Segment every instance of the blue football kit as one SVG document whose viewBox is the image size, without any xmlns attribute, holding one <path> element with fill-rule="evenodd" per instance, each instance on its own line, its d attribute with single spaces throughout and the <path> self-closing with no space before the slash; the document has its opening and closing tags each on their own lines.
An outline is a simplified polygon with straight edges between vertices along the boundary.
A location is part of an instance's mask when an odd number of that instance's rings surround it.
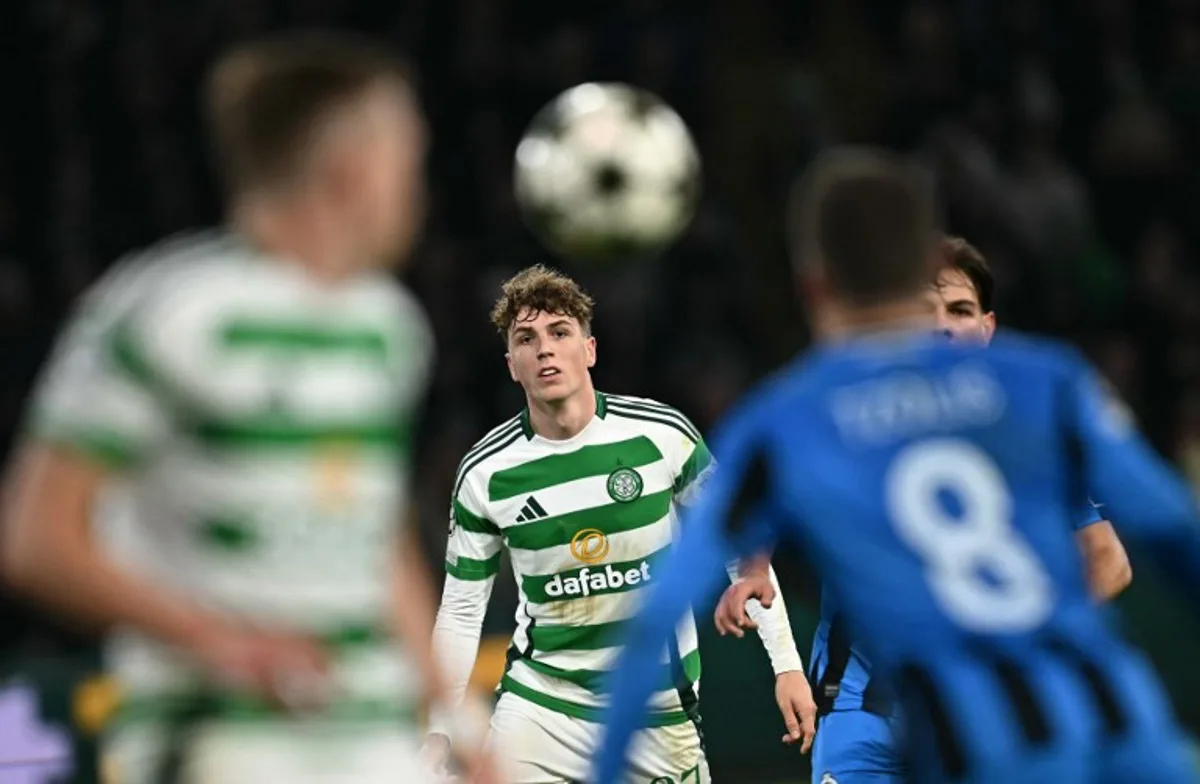
<svg viewBox="0 0 1200 784">
<path fill-rule="evenodd" d="M 812 784 L 901 784 L 906 778 L 906 764 L 894 691 L 879 677 L 872 678 L 870 663 L 862 647 L 849 639 L 844 618 L 839 614 L 832 596 L 826 590 L 821 595 L 819 620 L 814 636 L 808 672 L 818 710 L 818 731 L 812 749 Z M 1079 506 L 1073 519 L 1076 532 L 1103 520 L 1097 506 L 1090 499 Z"/>
<path fill-rule="evenodd" d="M 1185 782 L 1193 780 L 1165 694 L 1144 658 L 1124 643 L 1089 594 L 1071 522 L 1087 488 L 1103 488 L 1107 510 L 1123 536 L 1142 544 L 1194 599 L 1200 599 L 1200 520 L 1191 491 L 1139 436 L 1126 410 L 1077 352 L 1055 343 L 1005 334 L 985 348 L 950 344 L 929 334 L 891 332 L 824 346 L 780 372 L 741 404 L 711 440 L 720 469 L 682 522 L 682 537 L 663 562 L 647 602 L 630 625 L 610 689 L 605 738 L 594 773 L 601 784 L 619 781 L 631 733 L 640 728 L 670 630 L 691 604 L 710 598 L 720 587 L 724 562 L 775 546 L 797 546 L 810 557 L 846 631 L 881 680 L 894 687 L 908 779 L 920 782 Z"/>
</svg>

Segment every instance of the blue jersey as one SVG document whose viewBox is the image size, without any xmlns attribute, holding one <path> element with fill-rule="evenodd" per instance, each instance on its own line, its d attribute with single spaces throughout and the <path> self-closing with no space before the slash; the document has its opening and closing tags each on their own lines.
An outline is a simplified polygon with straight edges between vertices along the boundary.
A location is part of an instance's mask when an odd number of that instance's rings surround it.
<svg viewBox="0 0 1200 784">
<path fill-rule="evenodd" d="M 658 583 L 629 630 L 612 688 L 605 743 L 595 773 L 602 784 L 617 780 L 631 733 L 640 724 L 666 639 L 687 606 L 716 592 L 726 560 L 778 544 L 797 544 L 805 552 L 872 662 L 899 692 L 916 773 L 922 781 L 1088 781 L 1089 749 L 1129 734 L 1155 739 L 1172 733 L 1169 711 L 1152 675 L 1120 642 L 1088 592 L 1071 522 L 1074 506 L 1089 487 L 1104 488 L 1107 508 L 1125 536 L 1143 542 L 1200 600 L 1200 522 L 1190 490 L 1139 437 L 1123 407 L 1075 352 L 1057 344 L 1003 336 L 984 351 L 924 335 L 894 333 L 825 347 L 780 373 L 739 408 L 712 441 L 720 468 L 683 524 L 683 535 L 659 572 Z"/>
<path fill-rule="evenodd" d="M 809 661 L 808 674 L 820 715 L 835 710 L 864 710 L 884 716 L 893 716 L 895 711 L 895 696 L 893 690 L 881 679 L 871 677 L 870 663 L 863 648 L 850 639 L 845 624 L 829 591 L 821 591 L 819 621 L 815 630 Z M 1078 505 L 1072 518 L 1074 530 L 1078 531 L 1103 520 L 1095 503 L 1088 499 Z"/>
</svg>

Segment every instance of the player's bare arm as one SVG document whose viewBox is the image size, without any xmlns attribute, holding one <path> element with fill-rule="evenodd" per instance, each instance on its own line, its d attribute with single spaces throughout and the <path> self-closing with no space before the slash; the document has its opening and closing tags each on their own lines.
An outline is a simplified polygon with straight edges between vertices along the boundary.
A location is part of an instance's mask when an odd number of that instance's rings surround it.
<svg viewBox="0 0 1200 784">
<path fill-rule="evenodd" d="M 784 719 L 786 732 L 781 739 L 785 744 L 791 745 L 800 743 L 800 753 L 806 753 L 810 750 L 815 737 L 817 709 L 810 685 L 803 670 L 793 670 L 776 675 L 775 694 L 777 705 Z"/>
<path fill-rule="evenodd" d="M 1096 599 L 1102 601 L 1111 600 L 1121 593 L 1132 582 L 1132 568 L 1126 551 L 1111 523 L 1104 520 L 1081 529 L 1076 534 L 1077 541 L 1083 556 L 1089 588 Z"/>
<path fill-rule="evenodd" d="M 240 626 L 158 586 L 152 586 L 112 564 L 95 543 L 91 530 L 92 512 L 97 496 L 110 475 L 100 465 L 72 451 L 41 443 L 26 443 L 21 447 L 5 489 L 3 563 L 6 580 L 18 591 L 85 627 L 101 630 L 119 626 L 133 627 L 185 651 L 214 674 L 284 703 L 290 701 L 284 684 L 319 677 L 327 665 L 325 654 L 314 642 L 295 635 L 269 633 Z"/>
</svg>

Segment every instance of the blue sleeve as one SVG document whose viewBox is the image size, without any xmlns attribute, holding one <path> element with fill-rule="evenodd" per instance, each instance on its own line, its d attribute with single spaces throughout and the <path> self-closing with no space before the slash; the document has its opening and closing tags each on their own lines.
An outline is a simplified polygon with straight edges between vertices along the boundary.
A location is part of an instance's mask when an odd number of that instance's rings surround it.
<svg viewBox="0 0 1200 784">
<path fill-rule="evenodd" d="M 1200 517 L 1195 498 L 1186 482 L 1140 436 L 1125 405 L 1096 373 L 1083 362 L 1068 383 L 1070 400 L 1068 413 L 1070 434 L 1082 463 L 1085 487 L 1103 488 L 1108 516 L 1122 535 L 1143 544 L 1170 576 L 1189 592 L 1188 599 L 1200 599 Z"/>
<path fill-rule="evenodd" d="M 1079 531 L 1105 519 L 1099 510 L 1099 505 L 1094 502 L 1089 498 L 1084 501 L 1078 508 L 1074 517 L 1074 530 Z"/>
<path fill-rule="evenodd" d="M 596 760 L 593 780 L 599 784 L 612 784 L 622 779 L 625 769 L 626 752 L 634 733 L 644 726 L 647 702 L 660 678 L 662 652 L 679 619 L 692 607 L 711 597 L 727 579 L 725 564 L 732 559 L 761 549 L 770 540 L 769 517 L 757 512 L 765 490 L 761 452 L 753 442 L 753 428 L 729 429 L 726 438 L 714 438 L 713 450 L 719 465 L 700 497 L 684 512 L 685 524 L 680 526 L 683 532 L 667 558 L 638 615 L 629 622 L 608 689 L 610 704 L 602 719 L 605 739 Z"/>
</svg>

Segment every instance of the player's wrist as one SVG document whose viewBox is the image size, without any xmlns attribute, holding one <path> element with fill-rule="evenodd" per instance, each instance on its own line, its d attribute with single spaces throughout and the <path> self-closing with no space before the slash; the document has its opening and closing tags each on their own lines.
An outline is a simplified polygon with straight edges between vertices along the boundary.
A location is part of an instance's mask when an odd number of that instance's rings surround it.
<svg viewBox="0 0 1200 784">
<path fill-rule="evenodd" d="M 432 739 L 436 736 L 444 739 L 457 752 L 467 752 L 481 747 L 489 728 L 489 719 L 487 709 L 478 698 L 468 695 L 456 705 L 441 703 L 435 704 L 430 713 L 430 719 L 427 737 Z"/>
<path fill-rule="evenodd" d="M 150 635 L 173 647 L 194 652 L 206 650 L 226 637 L 230 631 L 230 624 L 217 616 L 197 607 L 186 605 L 175 607 L 167 607 L 160 605 L 157 612 L 147 613 L 143 618 L 131 619 L 133 625 Z"/>
<path fill-rule="evenodd" d="M 792 652 L 771 656 L 772 668 L 776 678 L 789 673 L 796 672 L 804 673 L 803 662 L 797 651 L 793 650 Z"/>
</svg>

